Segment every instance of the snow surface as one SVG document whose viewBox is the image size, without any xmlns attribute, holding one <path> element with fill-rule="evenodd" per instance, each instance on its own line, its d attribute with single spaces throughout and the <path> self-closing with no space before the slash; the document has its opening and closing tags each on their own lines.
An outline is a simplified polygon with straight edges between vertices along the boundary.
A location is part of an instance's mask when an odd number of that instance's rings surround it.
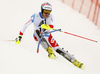
<svg viewBox="0 0 100 74">
<path fill-rule="evenodd" d="M 0 74 L 100 74 L 100 30 L 89 20 L 84 16 L 78 13 L 78 12 L 74 10 L 70 7 L 62 3 L 58 0 L 1 0 L 0 3 L 0 26 Z M 99 42 L 97 43 L 83 39 L 69 35 L 62 33 L 59 32 L 53 33 L 54 38 L 56 39 L 60 46 L 66 48 L 64 49 L 69 51 L 69 53 L 74 54 L 75 58 L 84 63 L 85 65 L 85 70 L 82 70 L 76 67 L 69 62 L 61 56 L 59 55 L 55 52 L 57 58 L 56 60 L 52 59 L 49 59 L 47 55 L 47 53 L 40 45 L 40 51 L 38 55 L 36 52 L 37 48 L 37 44 L 35 42 L 33 38 L 33 29 L 34 29 L 33 25 L 30 25 L 25 32 L 22 40 L 21 44 L 18 45 L 14 43 L 16 42 L 10 41 L 5 41 L 8 40 L 14 40 L 18 35 L 21 28 L 29 19 L 32 14 L 36 12 L 40 11 L 40 9 L 41 3 L 46 2 L 48 2 L 47 1 L 51 3 L 53 7 L 53 9 L 52 14 L 54 15 L 56 23 L 56 28 L 60 28 L 64 31 L 65 31 L 79 35 L 92 39 L 96 40 Z"/>
</svg>

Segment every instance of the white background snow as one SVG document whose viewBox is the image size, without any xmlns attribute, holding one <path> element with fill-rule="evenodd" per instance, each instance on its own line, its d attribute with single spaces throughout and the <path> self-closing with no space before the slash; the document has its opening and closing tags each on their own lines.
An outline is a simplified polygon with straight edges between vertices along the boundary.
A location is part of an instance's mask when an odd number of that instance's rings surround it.
<svg viewBox="0 0 100 74">
<path fill-rule="evenodd" d="M 62 3 L 58 0 L 1 0 L 0 3 L 0 74 L 100 74 L 100 30 L 89 20 L 84 16 L 80 14 L 76 11 L 74 10 L 70 7 Z M 60 28 L 64 31 L 65 31 L 79 35 L 92 39 L 96 40 L 99 42 L 97 43 L 93 42 L 83 39 L 69 35 L 63 33 L 57 32 L 53 33 L 54 38 L 56 39 L 60 46 L 69 51 L 69 53 L 74 54 L 75 58 L 85 64 L 85 70 L 82 70 L 76 67 L 68 61 L 61 56 L 55 52 L 57 58 L 56 60 L 52 59 L 49 59 L 47 55 L 47 53 L 40 45 L 40 50 L 38 54 L 36 53 L 37 49 L 37 45 L 33 38 L 33 31 L 34 29 L 33 24 L 28 27 L 23 36 L 22 42 L 18 45 L 14 43 L 16 42 L 5 41 L 8 40 L 13 40 L 17 37 L 22 26 L 29 20 L 31 15 L 35 13 L 40 11 L 40 7 L 43 2 L 47 2 L 47 1 L 51 3 L 53 7 L 53 9 L 52 14 L 54 15 L 56 23 L 56 27 L 54 28 Z"/>
</svg>

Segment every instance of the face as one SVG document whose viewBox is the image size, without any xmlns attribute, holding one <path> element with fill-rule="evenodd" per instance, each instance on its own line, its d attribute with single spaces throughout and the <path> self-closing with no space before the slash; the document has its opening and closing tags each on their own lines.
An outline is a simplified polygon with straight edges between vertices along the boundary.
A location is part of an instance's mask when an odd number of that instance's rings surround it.
<svg viewBox="0 0 100 74">
<path fill-rule="evenodd" d="M 43 17 L 45 18 L 49 17 L 49 15 L 51 12 L 52 11 L 44 10 L 43 13 Z"/>
<path fill-rule="evenodd" d="M 43 11 L 43 17 L 46 18 L 50 15 L 48 13 L 44 13 Z"/>
</svg>

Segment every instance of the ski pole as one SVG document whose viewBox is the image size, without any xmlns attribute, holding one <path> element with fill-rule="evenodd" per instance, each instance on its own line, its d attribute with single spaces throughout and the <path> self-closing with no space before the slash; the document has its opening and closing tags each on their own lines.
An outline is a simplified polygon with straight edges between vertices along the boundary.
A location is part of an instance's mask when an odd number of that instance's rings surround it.
<svg viewBox="0 0 100 74">
<path fill-rule="evenodd" d="M 3 40 L 6 41 L 12 41 L 12 42 L 16 40 Z"/>
<path fill-rule="evenodd" d="M 37 52 L 38 54 L 39 52 L 39 46 L 41 42 L 42 38 L 48 34 L 58 31 L 62 30 L 60 29 L 56 29 L 54 30 L 49 32 L 44 35 L 43 34 L 38 43 Z"/>
<path fill-rule="evenodd" d="M 67 34 L 74 36 L 85 39 L 91 41 L 98 43 L 96 42 L 98 41 L 90 39 L 85 37 L 74 34 L 68 32 L 60 31 L 61 32 Z"/>
<path fill-rule="evenodd" d="M 90 41 L 98 43 L 96 42 L 98 41 L 90 39 L 85 37 L 74 34 L 67 32 L 61 31 L 61 30 L 60 28 L 60 32 L 74 36 L 85 39 Z M 57 30 L 55 29 L 54 29 L 45 24 L 41 25 L 42 28 L 46 29 Z"/>
</svg>

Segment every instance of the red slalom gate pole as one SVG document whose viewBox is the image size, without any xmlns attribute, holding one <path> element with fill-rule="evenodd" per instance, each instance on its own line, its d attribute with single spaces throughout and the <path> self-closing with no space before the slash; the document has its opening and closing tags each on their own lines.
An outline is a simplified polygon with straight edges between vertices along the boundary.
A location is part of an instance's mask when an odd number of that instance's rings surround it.
<svg viewBox="0 0 100 74">
<path fill-rule="evenodd" d="M 97 16 L 95 25 L 96 23 L 96 26 L 98 21 L 99 15 L 100 7 L 100 3 L 98 6 Z"/>
<path fill-rule="evenodd" d="M 64 0 L 61 1 L 64 3 Z"/>
<path fill-rule="evenodd" d="M 94 13 L 92 21 L 94 22 L 97 10 L 98 0 L 96 0 L 95 7 Z"/>
<path fill-rule="evenodd" d="M 84 3 L 84 0 L 82 0 L 82 2 L 79 12 L 81 13 L 82 8 Z"/>
<path fill-rule="evenodd" d="M 73 0 L 72 4 L 72 8 L 74 8 L 75 0 Z"/>
<path fill-rule="evenodd" d="M 91 10 L 93 4 L 93 0 L 91 0 L 91 4 L 89 10 L 87 17 L 88 18 L 89 18 Z"/>
<path fill-rule="evenodd" d="M 74 34 L 67 32 L 61 31 L 59 32 L 63 32 L 63 33 L 75 36 L 81 38 L 94 42 L 98 43 L 96 42 L 98 41 L 90 39 L 85 37 Z"/>
</svg>

